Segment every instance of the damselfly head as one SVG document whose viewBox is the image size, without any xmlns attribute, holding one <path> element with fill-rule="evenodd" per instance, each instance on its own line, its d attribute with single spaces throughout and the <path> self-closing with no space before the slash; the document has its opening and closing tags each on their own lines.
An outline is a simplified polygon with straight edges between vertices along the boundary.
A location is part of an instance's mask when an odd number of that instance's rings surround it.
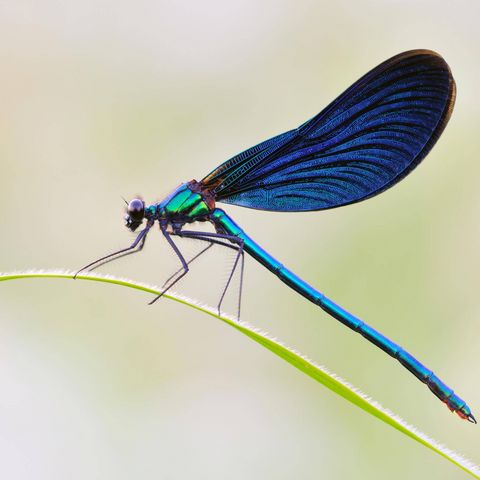
<svg viewBox="0 0 480 480">
<path fill-rule="evenodd" d="M 135 231 L 142 223 L 144 218 L 145 212 L 145 203 L 142 199 L 136 198 L 129 202 L 127 208 L 127 212 L 125 216 L 125 224 L 131 231 Z"/>
</svg>

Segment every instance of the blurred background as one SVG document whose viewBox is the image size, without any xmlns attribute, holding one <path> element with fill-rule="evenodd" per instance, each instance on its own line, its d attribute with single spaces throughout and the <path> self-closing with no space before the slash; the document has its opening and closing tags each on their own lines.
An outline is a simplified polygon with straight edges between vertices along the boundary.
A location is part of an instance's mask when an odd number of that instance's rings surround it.
<svg viewBox="0 0 480 480">
<path fill-rule="evenodd" d="M 294 127 L 313 116 L 364 73 L 392 55 L 417 47 L 439 51 L 451 66 L 459 90 L 454 113 L 441 139 L 419 168 L 398 186 L 367 202 L 320 213 L 277 214 L 228 206 L 224 207 L 254 239 L 311 284 L 409 350 L 465 398 L 478 418 L 480 409 L 478 269 L 480 228 L 479 157 L 480 3 L 472 1 L 273 1 L 203 2 L 127 1 L 63 2 L 2 2 L 0 9 L 0 163 L 1 271 L 41 268 L 75 269 L 133 240 L 123 225 L 123 199 L 140 194 L 149 202 L 160 200 L 181 182 L 201 178 L 225 159 L 267 138 Z M 438 456 L 351 405 L 221 322 L 166 299 L 149 308 L 149 294 L 96 283 L 53 280 L 27 280 L 0 284 L 0 473 L 6 479 L 108 478 L 177 479 L 344 479 L 465 478 L 465 474 Z M 480 463 L 480 428 L 458 419 L 400 365 L 293 292 L 253 261 L 247 258 L 242 317 L 324 365 L 436 439 Z M 102 268 L 102 272 L 159 284 L 179 266 L 156 230 L 142 254 Z M 218 250 L 195 265 L 181 292 L 213 304 L 234 259 Z M 195 246 L 185 240 L 181 245 L 188 253 Z"/>
</svg>

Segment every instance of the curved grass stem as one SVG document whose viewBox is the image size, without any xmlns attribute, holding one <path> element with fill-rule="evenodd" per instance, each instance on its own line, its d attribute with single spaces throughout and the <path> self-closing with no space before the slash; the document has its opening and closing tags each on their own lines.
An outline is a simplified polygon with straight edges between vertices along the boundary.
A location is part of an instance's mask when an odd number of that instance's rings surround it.
<svg viewBox="0 0 480 480">
<path fill-rule="evenodd" d="M 163 297 L 186 305 L 214 317 L 240 332 L 269 350 L 289 363 L 302 372 L 361 409 L 435 452 L 475 478 L 480 479 L 480 468 L 474 464 L 430 438 L 389 411 L 325 368 L 316 364 L 301 354 L 245 322 L 239 322 L 234 319 L 224 315 L 218 315 L 217 311 L 188 298 L 170 292 Z M 140 283 L 125 279 L 90 273 L 76 276 L 77 280 L 101 282 L 135 289 L 155 295 L 159 294 L 161 288 Z M 67 271 L 49 270 L 51 271 L 35 271 L 4 273 L 0 273 L 0 281 L 35 278 L 52 279 L 72 279 L 74 274 Z"/>
</svg>

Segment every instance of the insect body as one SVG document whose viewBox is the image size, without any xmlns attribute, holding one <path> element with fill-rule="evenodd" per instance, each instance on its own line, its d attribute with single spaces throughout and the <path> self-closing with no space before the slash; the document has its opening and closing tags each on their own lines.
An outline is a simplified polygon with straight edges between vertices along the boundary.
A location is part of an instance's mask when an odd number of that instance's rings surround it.
<svg viewBox="0 0 480 480">
<path fill-rule="evenodd" d="M 155 221 L 182 264 L 182 269 L 167 280 L 163 290 L 156 300 L 188 272 L 190 263 L 214 244 L 237 250 L 234 267 L 219 302 L 219 308 L 238 262 L 242 264 L 245 251 L 295 291 L 396 359 L 426 385 L 452 411 L 473 423 L 475 419 L 466 403 L 432 372 L 401 347 L 329 299 L 280 263 L 243 231 L 226 212 L 216 206 L 216 202 L 229 203 L 256 209 L 287 212 L 329 209 L 361 201 L 377 195 L 399 182 L 417 166 L 433 147 L 449 120 L 455 100 L 455 84 L 448 65 L 437 53 L 426 50 L 413 50 L 393 57 L 367 73 L 321 112 L 301 126 L 263 142 L 226 161 L 201 180 L 184 183 L 160 203 L 146 206 L 142 199 L 134 199 L 128 204 L 125 225 L 132 231 L 144 225 L 132 245 L 92 262 L 81 270 L 95 268 L 109 261 L 141 250 Z M 175 236 L 191 238 L 203 242 L 206 248 L 187 262 L 173 240 Z M 195 222 L 210 222 L 216 232 L 202 232 L 190 229 Z"/>
</svg>

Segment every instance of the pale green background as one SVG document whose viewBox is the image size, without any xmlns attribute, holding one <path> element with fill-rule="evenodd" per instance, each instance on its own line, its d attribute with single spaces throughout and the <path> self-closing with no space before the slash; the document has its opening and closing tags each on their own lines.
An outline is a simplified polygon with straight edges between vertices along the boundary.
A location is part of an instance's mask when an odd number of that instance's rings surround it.
<svg viewBox="0 0 480 480">
<path fill-rule="evenodd" d="M 367 202 L 323 213 L 279 214 L 225 207 L 248 233 L 298 274 L 418 356 L 460 394 L 480 417 L 478 350 L 480 335 L 478 292 L 480 216 L 478 181 L 480 169 L 480 3 L 476 1 L 214 1 L 184 2 L 122 1 L 68 2 L 2 2 L 0 9 L 0 216 L 2 225 L 0 270 L 60 267 L 72 269 L 133 240 L 122 224 L 123 207 L 121 197 L 140 193 L 149 201 L 159 200 L 183 180 L 199 179 L 224 160 L 259 141 L 296 126 L 319 111 L 366 71 L 396 53 L 417 47 L 438 50 L 450 64 L 459 88 L 454 114 L 442 138 L 422 165 L 399 186 Z M 339 479 L 467 478 L 447 462 L 344 401 L 229 327 L 200 313 L 165 300 L 148 308 L 149 295 L 116 287 L 77 282 L 32 280 L 0 284 L 0 477 L 7 479 Z M 288 289 L 250 259 L 247 263 L 243 317 L 326 366 L 438 440 L 480 462 L 480 428 L 459 420 L 400 365 Z M 141 257 L 104 267 L 103 271 L 160 283 L 176 265 L 156 230 Z M 196 266 L 182 292 L 212 302 L 233 259 L 218 252 Z"/>
</svg>

